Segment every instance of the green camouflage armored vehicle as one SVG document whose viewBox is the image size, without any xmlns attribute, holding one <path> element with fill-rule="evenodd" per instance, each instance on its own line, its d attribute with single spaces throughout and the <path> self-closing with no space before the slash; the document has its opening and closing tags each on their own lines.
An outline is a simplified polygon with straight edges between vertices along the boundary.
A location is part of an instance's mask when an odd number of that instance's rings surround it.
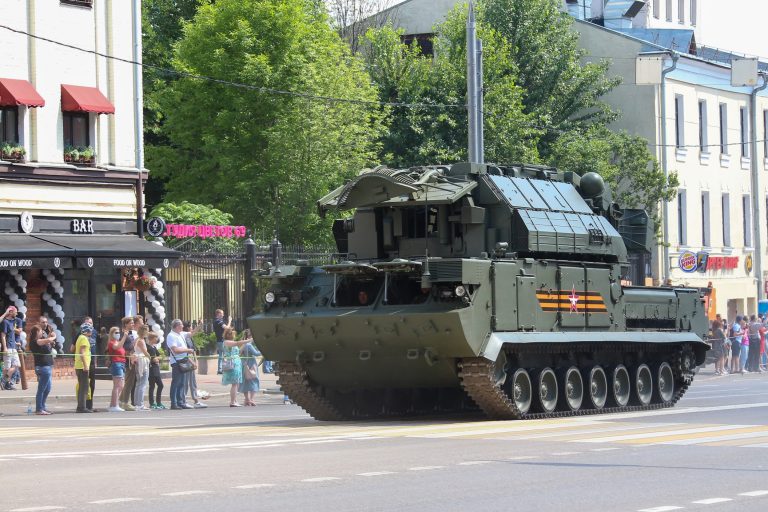
<svg viewBox="0 0 768 512">
<path fill-rule="evenodd" d="M 264 356 L 278 362 L 279 385 L 290 398 L 317 419 L 335 420 L 479 410 L 494 419 L 518 419 L 660 408 L 673 405 L 686 391 L 709 346 L 702 339 L 708 327 L 699 290 L 626 286 L 621 283 L 629 268 L 627 247 L 647 246 L 653 234 L 645 211 L 618 209 L 599 174 L 578 175 L 543 167 L 460 164 L 395 170 L 381 167 L 364 172 L 317 202 L 321 213 L 355 210 L 352 217 L 334 221 L 333 232 L 343 261 L 323 266 L 275 264 L 269 271 L 270 289 L 263 295 L 264 311 L 249 318 L 249 325 Z"/>
</svg>

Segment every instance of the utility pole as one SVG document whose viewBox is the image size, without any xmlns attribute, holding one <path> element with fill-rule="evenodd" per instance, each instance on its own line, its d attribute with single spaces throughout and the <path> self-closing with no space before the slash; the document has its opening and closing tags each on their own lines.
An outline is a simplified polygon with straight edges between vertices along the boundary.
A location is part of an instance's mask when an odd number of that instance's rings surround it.
<svg viewBox="0 0 768 512">
<path fill-rule="evenodd" d="M 484 163 L 483 108 L 483 90 L 482 41 L 477 38 L 474 3 L 470 1 L 466 30 L 467 46 L 467 98 L 468 120 L 468 151 L 470 163 Z"/>
</svg>

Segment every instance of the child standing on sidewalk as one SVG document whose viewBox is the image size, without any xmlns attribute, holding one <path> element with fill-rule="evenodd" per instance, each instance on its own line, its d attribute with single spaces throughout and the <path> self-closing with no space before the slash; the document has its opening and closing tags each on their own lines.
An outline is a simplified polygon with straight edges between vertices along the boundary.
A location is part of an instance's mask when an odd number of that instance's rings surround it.
<svg viewBox="0 0 768 512">
<path fill-rule="evenodd" d="M 157 346 L 159 340 L 158 335 L 151 331 L 147 335 L 147 350 L 150 356 L 149 377 L 149 393 L 150 409 L 167 409 L 161 402 L 161 397 L 164 386 L 162 380 L 160 370 L 160 355 Z M 157 389 L 155 396 L 155 388 Z"/>
</svg>

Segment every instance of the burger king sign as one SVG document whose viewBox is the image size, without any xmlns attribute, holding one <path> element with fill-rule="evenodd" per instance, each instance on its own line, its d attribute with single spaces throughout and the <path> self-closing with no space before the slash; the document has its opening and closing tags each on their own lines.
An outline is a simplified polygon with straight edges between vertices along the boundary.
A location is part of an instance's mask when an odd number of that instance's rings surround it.
<svg viewBox="0 0 768 512">
<path fill-rule="evenodd" d="M 679 266 L 681 270 L 687 273 L 691 273 L 696 271 L 697 267 L 697 258 L 696 254 L 690 251 L 685 251 L 680 255 L 679 260 Z"/>
</svg>

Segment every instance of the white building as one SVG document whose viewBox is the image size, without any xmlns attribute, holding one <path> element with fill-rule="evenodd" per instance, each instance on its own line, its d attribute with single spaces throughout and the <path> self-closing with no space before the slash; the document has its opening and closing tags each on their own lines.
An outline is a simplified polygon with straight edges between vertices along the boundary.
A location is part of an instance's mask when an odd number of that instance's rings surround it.
<svg viewBox="0 0 768 512">
<path fill-rule="evenodd" d="M 0 29 L 0 148 L 5 148 L 0 155 L 0 302 L 15 302 L 27 309 L 27 315 L 34 323 L 41 312 L 49 313 L 70 341 L 69 322 L 88 314 L 105 326 L 116 325 L 137 293 L 126 288 L 122 275 L 125 267 L 164 267 L 176 254 L 140 238 L 143 231 L 143 184 L 147 177 L 142 160 L 142 67 L 103 56 L 111 56 L 129 61 L 141 59 L 140 0 L 3 0 L 0 4 L 0 20 L 13 30 Z"/>
</svg>

